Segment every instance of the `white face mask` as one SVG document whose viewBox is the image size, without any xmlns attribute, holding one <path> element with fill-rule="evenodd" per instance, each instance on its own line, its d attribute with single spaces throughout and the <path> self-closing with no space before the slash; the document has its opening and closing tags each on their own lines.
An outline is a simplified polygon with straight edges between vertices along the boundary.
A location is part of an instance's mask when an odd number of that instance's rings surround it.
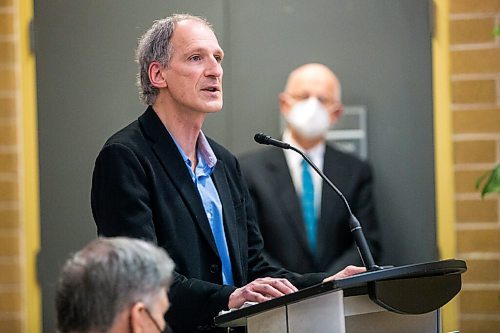
<svg viewBox="0 0 500 333">
<path fill-rule="evenodd" d="M 325 135 L 330 126 L 330 117 L 328 112 L 316 97 L 310 97 L 309 99 L 296 103 L 287 115 L 286 120 L 295 131 L 300 135 L 306 139 L 315 139 Z"/>
</svg>

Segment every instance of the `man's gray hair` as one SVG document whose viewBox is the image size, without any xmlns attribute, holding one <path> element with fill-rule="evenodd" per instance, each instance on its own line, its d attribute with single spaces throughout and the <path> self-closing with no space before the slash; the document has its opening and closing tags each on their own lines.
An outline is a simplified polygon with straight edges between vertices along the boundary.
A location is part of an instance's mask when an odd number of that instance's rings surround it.
<svg viewBox="0 0 500 333">
<path fill-rule="evenodd" d="M 120 237 L 116 238 L 99 238 L 93 241 L 68 259 L 64 266 L 59 279 L 56 292 L 56 304 L 58 328 L 60 333 L 75 332 L 85 332 L 91 330 L 99 332 L 106 332 L 112 325 L 117 314 L 139 301 L 141 301 L 150 306 L 153 299 L 162 289 L 170 286 L 174 264 L 170 258 L 164 250 L 143 240 Z"/>
<path fill-rule="evenodd" d="M 139 65 L 139 71 L 137 77 L 137 84 L 139 87 L 141 100 L 148 105 L 153 105 L 159 92 L 158 88 L 153 86 L 149 78 L 148 71 L 150 64 L 154 61 L 158 62 L 163 66 L 167 68 L 174 49 L 170 41 L 177 23 L 186 20 L 195 20 L 203 23 L 213 31 L 212 25 L 204 18 L 187 14 L 174 14 L 174 15 L 155 21 L 151 28 L 140 38 L 136 52 L 136 61 Z"/>
</svg>

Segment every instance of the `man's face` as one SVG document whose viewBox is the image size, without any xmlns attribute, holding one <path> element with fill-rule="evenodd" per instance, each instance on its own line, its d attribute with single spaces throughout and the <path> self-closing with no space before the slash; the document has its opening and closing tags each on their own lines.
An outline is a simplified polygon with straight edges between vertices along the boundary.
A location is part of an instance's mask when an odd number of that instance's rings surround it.
<svg viewBox="0 0 500 333">
<path fill-rule="evenodd" d="M 163 69 L 163 74 L 167 84 L 167 92 L 178 109 L 204 113 L 210 113 L 219 111 L 223 104 L 222 81 L 223 72 L 221 64 L 224 54 L 212 30 L 201 22 L 194 20 L 186 20 L 177 23 L 176 28 L 171 39 L 173 51 L 168 67 Z"/>
<path fill-rule="evenodd" d="M 299 73 L 290 84 L 287 91 L 283 96 L 282 111 L 286 115 L 296 103 L 304 101 L 311 97 L 316 97 L 330 114 L 335 111 L 334 106 L 338 101 L 335 95 L 335 90 L 336 88 L 334 79 L 327 73 L 314 68 Z"/>
</svg>

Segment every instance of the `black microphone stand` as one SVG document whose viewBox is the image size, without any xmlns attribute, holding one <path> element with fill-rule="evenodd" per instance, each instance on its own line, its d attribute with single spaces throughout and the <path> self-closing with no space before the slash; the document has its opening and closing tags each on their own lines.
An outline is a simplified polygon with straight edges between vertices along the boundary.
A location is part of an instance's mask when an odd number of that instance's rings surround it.
<svg viewBox="0 0 500 333">
<path fill-rule="evenodd" d="M 300 154 L 307 162 L 321 177 L 337 194 L 342 200 L 349 213 L 349 227 L 354 239 L 364 265 L 367 269 L 369 271 L 381 269 L 378 265 L 376 265 L 361 227 L 360 223 L 353 213 L 344 195 L 340 191 L 308 157 L 308 156 L 298 149 L 290 145 L 290 149 Z"/>
</svg>

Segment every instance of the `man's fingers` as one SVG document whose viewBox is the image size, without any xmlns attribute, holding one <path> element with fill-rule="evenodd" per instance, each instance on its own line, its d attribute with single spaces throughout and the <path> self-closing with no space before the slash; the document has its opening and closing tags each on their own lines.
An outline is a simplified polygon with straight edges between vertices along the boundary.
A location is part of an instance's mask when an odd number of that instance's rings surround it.
<svg viewBox="0 0 500 333">
<path fill-rule="evenodd" d="M 278 288 L 271 283 L 270 284 L 266 283 L 257 283 L 253 285 L 252 286 L 252 290 L 261 294 L 265 296 L 269 296 L 272 298 L 283 296 L 285 293 L 283 292 Z"/>
<path fill-rule="evenodd" d="M 284 284 L 288 286 L 288 288 L 294 292 L 298 291 L 298 287 L 297 289 L 291 282 L 286 279 L 282 279 Z"/>
<path fill-rule="evenodd" d="M 339 279 L 345 278 L 353 275 L 361 273 L 366 271 L 366 267 L 361 267 L 349 265 L 341 271 L 335 274 L 324 279 L 323 282 L 326 282 L 334 280 Z"/>
<path fill-rule="evenodd" d="M 279 279 L 266 277 L 268 278 L 260 278 L 243 287 L 237 289 L 231 295 L 228 304 L 229 308 L 239 308 L 245 301 L 256 302 L 263 302 L 278 297 L 295 292 L 298 289 L 286 279 Z"/>
<path fill-rule="evenodd" d="M 270 285 L 275 289 L 279 291 L 283 294 L 289 294 L 297 291 L 298 289 L 291 283 L 286 279 L 276 278 L 271 278 L 267 277 L 265 278 L 261 278 L 256 280 L 255 282 L 258 283 L 266 284 Z"/>
<path fill-rule="evenodd" d="M 263 302 L 271 299 L 274 298 L 267 295 L 266 295 L 257 290 L 252 290 L 248 288 L 244 288 L 241 295 L 242 296 L 244 300 L 242 303 L 246 301 L 255 302 Z"/>
</svg>

